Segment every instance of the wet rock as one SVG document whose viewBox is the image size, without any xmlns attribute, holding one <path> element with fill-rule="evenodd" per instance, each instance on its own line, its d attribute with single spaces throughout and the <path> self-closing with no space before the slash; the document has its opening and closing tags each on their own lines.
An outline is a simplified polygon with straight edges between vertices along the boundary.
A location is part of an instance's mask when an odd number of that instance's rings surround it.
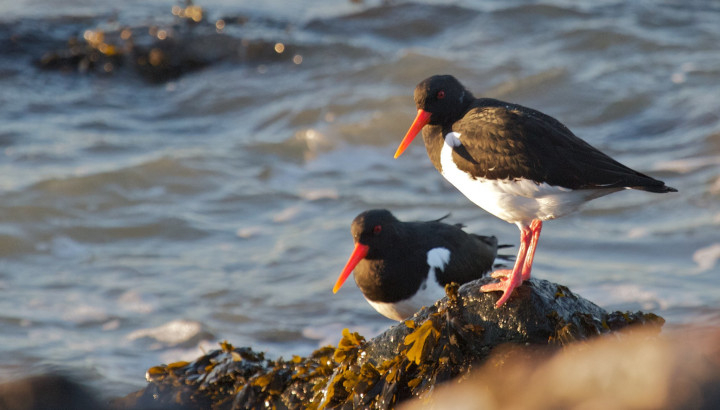
<svg viewBox="0 0 720 410">
<path fill-rule="evenodd" d="M 192 408 L 252 408 L 268 405 L 283 408 L 361 408 L 366 407 L 389 408 L 409 398 L 426 396 L 437 385 L 448 380 L 465 377 L 475 368 L 480 367 L 494 351 L 496 371 L 502 371 L 505 346 L 536 346 L 550 352 L 559 350 L 577 341 L 620 330 L 632 325 L 642 325 L 657 335 L 665 320 L 653 314 L 609 312 L 574 294 L 566 287 L 542 280 L 533 279 L 525 283 L 501 309 L 493 307 L 500 293 L 479 293 L 479 287 L 493 279 L 481 279 L 458 288 L 450 284 L 446 290 L 449 295 L 433 306 L 423 309 L 410 319 L 397 325 L 368 342 L 358 334 L 345 330 L 337 348 L 329 346 L 318 350 L 308 357 L 295 357 L 291 360 L 269 360 L 247 348 L 235 348 L 226 343 L 217 350 L 192 362 L 158 366 L 148 370 L 149 385 L 143 390 L 115 402 L 121 408 L 144 408 L 160 404 L 188 406 Z"/>
<path fill-rule="evenodd" d="M 298 64 L 295 46 L 281 42 L 243 36 L 242 28 L 250 19 L 245 16 L 229 16 L 213 21 L 207 21 L 203 8 L 189 3 L 184 7 L 175 6 L 172 10 L 173 17 L 170 23 L 149 24 L 145 22 L 134 24 L 119 24 L 114 16 L 102 21 L 84 20 L 73 20 L 53 22 L 53 27 L 26 29 L 19 26 L 0 25 L 0 32 L 9 31 L 11 42 L 0 42 L 0 49 L 20 50 L 24 49 L 33 50 L 38 48 L 37 44 L 43 44 L 44 49 L 32 52 L 41 53 L 35 60 L 36 65 L 44 69 L 68 72 L 93 73 L 109 75 L 122 70 L 138 73 L 144 79 L 153 83 L 170 81 L 183 75 L 220 62 L 246 63 L 261 65 L 279 62 Z M 54 33 L 61 29 L 62 33 L 71 32 L 59 45 L 56 37 L 42 38 L 43 32 Z M 260 23 L 272 24 L 264 21 Z"/>
<path fill-rule="evenodd" d="M 459 290 L 462 306 L 445 308 L 446 320 L 456 328 L 460 325 L 473 328 L 482 334 L 472 336 L 475 348 L 495 346 L 507 342 L 540 344 L 557 343 L 561 344 L 607 332 L 607 318 L 614 324 L 617 320 L 597 305 L 570 292 L 568 288 L 543 280 L 532 279 L 516 290 L 509 302 L 498 310 L 493 306 L 500 293 L 481 293 L 477 286 L 494 281 L 490 278 L 484 278 L 464 286 Z M 398 354 L 401 348 L 395 341 L 406 336 L 412 329 L 402 325 L 394 328 L 375 338 L 368 349 L 375 360 L 386 360 Z M 418 313 L 412 320 L 418 321 L 444 307 L 440 304 Z M 642 319 L 636 316 L 627 317 L 632 322 Z"/>
</svg>

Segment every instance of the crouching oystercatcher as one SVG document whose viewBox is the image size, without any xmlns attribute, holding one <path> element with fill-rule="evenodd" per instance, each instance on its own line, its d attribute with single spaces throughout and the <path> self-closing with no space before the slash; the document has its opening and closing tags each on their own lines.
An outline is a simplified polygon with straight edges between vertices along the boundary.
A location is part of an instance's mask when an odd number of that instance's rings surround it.
<svg viewBox="0 0 720 410">
<path fill-rule="evenodd" d="M 435 75 L 419 83 L 413 92 L 418 114 L 394 155 L 397 159 L 421 130 L 429 158 L 440 173 L 470 200 L 493 215 L 518 226 L 521 232 L 520 245 L 513 269 L 494 271 L 491 276 L 501 279 L 499 283 L 482 286 L 483 292 L 500 291 L 504 292 L 495 305 L 499 308 L 508 300 L 513 290 L 530 277 L 532 264 L 543 221 L 560 217 L 576 210 L 585 202 L 624 189 L 637 189 L 655 193 L 678 192 L 662 182 L 619 163 L 576 136 L 565 126 L 554 118 L 530 108 L 489 98 L 476 98 L 455 77 L 448 75 Z"/>
<path fill-rule="evenodd" d="M 444 285 L 453 282 L 462 284 L 481 277 L 491 270 L 499 248 L 510 246 L 498 244 L 496 237 L 471 234 L 464 232 L 461 225 L 452 225 L 441 222 L 444 218 L 425 222 L 400 222 L 390 211 L 380 209 L 365 211 L 357 216 L 352 223 L 351 232 L 356 246 L 332 290 L 337 292 L 353 270 L 356 283 L 371 306 L 388 318 L 400 321 L 410 316 L 425 306 L 429 306 L 445 296 Z"/>
</svg>

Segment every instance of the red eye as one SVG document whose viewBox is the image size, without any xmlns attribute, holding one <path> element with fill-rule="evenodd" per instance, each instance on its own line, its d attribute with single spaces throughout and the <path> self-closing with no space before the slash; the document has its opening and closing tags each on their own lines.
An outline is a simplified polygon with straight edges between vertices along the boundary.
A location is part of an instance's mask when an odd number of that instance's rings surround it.
<svg viewBox="0 0 720 410">
<path fill-rule="evenodd" d="M 378 234 L 382 231 L 382 227 L 381 225 L 377 225 L 373 227 L 373 233 L 377 235 Z"/>
<path fill-rule="evenodd" d="M 438 91 L 437 95 L 437 99 L 441 99 L 445 98 L 445 92 L 443 90 L 439 90 L 441 91 Z"/>
</svg>

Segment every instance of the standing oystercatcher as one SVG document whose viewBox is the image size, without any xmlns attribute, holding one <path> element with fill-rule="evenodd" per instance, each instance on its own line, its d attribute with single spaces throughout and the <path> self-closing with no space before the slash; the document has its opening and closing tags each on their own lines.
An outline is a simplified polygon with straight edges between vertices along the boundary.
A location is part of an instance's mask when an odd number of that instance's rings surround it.
<svg viewBox="0 0 720 410">
<path fill-rule="evenodd" d="M 453 282 L 462 284 L 484 276 L 493 266 L 498 247 L 496 238 L 465 233 L 459 225 L 449 225 L 438 220 L 423 222 L 400 222 L 388 210 L 367 210 L 355 218 L 351 227 L 355 248 L 332 290 L 336 293 L 353 270 L 356 283 L 371 306 L 388 318 L 400 321 L 410 316 L 425 306 L 429 306 L 445 296 L 444 285 Z"/>
<path fill-rule="evenodd" d="M 678 192 L 660 181 L 624 166 L 577 137 L 559 121 L 538 111 L 519 105 L 488 98 L 475 98 L 455 77 L 448 75 L 435 75 L 418 84 L 413 94 L 418 110 L 416 118 L 395 153 L 395 158 L 399 157 L 421 129 L 428 154 L 433 164 L 443 176 L 473 202 L 492 214 L 519 227 L 521 234 L 519 250 L 513 269 L 494 271 L 491 276 L 502 279 L 499 283 L 482 286 L 482 292 L 503 291 L 502 295 L 495 306 L 500 307 L 508 300 L 513 290 L 530 277 L 533 259 L 543 221 L 560 217 L 576 210 L 585 202 L 624 189 L 637 189 L 657 193 Z"/>
</svg>

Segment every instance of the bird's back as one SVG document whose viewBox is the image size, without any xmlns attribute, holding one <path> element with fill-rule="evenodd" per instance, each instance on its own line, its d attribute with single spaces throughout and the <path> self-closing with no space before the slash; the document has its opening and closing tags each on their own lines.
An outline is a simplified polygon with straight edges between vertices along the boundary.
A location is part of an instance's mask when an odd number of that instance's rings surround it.
<svg viewBox="0 0 720 410">
<path fill-rule="evenodd" d="M 462 170 L 484 178 L 497 179 L 530 179 L 537 182 L 570 189 L 629 188 L 661 193 L 676 191 L 660 181 L 630 168 L 611 158 L 575 135 L 564 125 L 552 117 L 530 108 L 493 99 L 484 98 L 478 100 L 462 119 L 454 123 L 452 131 L 459 133 L 462 145 L 470 159 L 466 161 L 458 161 L 458 167 Z"/>
</svg>

